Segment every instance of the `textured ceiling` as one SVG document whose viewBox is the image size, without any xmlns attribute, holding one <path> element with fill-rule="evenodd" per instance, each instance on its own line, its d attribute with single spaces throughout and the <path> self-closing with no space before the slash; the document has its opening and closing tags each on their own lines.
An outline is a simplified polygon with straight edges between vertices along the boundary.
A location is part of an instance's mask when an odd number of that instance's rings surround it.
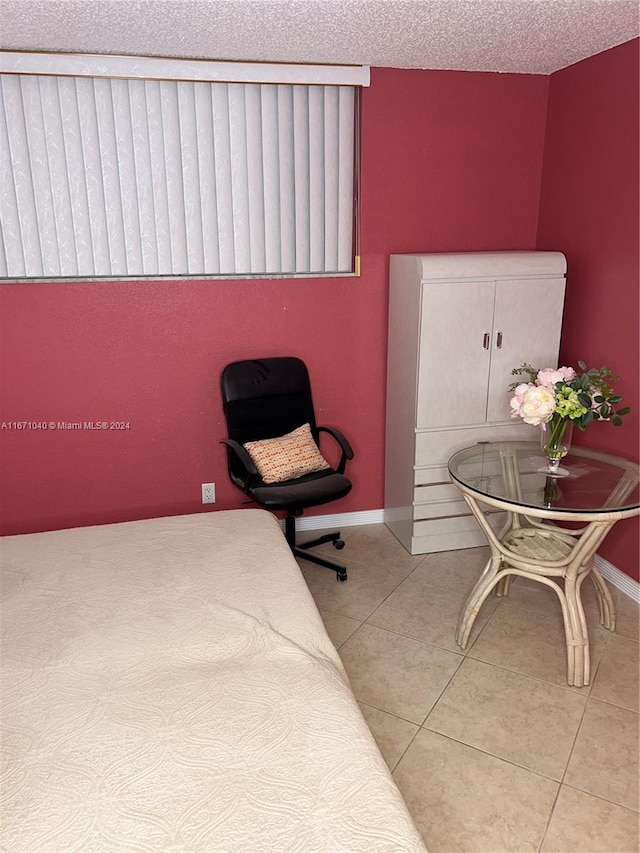
<svg viewBox="0 0 640 853">
<path fill-rule="evenodd" d="M 639 8 L 636 0 L 0 0 L 0 46 L 5 49 L 134 54 L 281 62 L 352 63 L 377 66 L 547 74 L 633 38 L 639 34 Z"/>
</svg>

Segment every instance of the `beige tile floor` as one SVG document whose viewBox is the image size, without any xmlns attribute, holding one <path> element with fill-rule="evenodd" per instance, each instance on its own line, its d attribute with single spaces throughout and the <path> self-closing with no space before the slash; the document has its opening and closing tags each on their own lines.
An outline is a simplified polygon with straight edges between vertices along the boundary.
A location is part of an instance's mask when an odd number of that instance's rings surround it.
<svg viewBox="0 0 640 853">
<path fill-rule="evenodd" d="M 592 683 L 587 689 L 565 685 L 565 646 L 559 604 L 552 590 L 521 578 L 513 582 L 508 599 L 488 599 L 477 621 L 468 647 L 464 652 L 455 644 L 454 633 L 458 612 L 486 561 L 487 549 L 480 548 L 411 557 L 383 524 L 343 529 L 347 547 L 338 555 L 329 545 L 322 548 L 348 565 L 349 581 L 338 585 L 334 573 L 300 560 L 300 567 L 340 655 L 365 718 L 431 853 L 534 853 L 636 853 L 639 849 L 639 622 L 637 604 L 612 587 L 618 622 L 615 634 L 599 627 L 596 594 L 590 581 L 582 588 L 592 647 Z"/>
</svg>

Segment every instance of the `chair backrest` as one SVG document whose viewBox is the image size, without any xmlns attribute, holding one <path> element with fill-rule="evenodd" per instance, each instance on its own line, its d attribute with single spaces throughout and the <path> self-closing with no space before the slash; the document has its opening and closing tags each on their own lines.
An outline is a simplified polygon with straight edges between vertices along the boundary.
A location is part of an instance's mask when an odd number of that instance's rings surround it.
<svg viewBox="0 0 640 853">
<path fill-rule="evenodd" d="M 221 375 L 223 405 L 228 431 L 228 437 L 242 443 L 276 437 L 287 433 L 308 422 L 317 444 L 318 438 L 308 372 L 304 363 L 296 357 L 278 357 L 257 360 L 237 361 L 226 366 Z"/>
</svg>

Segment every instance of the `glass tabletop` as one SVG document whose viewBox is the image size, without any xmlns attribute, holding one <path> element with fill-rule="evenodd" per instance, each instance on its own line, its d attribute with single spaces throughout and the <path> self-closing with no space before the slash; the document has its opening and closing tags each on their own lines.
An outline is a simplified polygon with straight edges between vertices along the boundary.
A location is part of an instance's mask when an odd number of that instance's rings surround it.
<svg viewBox="0 0 640 853">
<path fill-rule="evenodd" d="M 486 497 L 533 509 L 551 509 L 556 513 L 591 513 L 634 510 L 640 508 L 639 483 L 639 468 L 637 464 L 609 454 L 574 446 L 561 462 L 566 474 L 561 478 L 551 477 L 545 472 L 546 462 L 537 442 L 497 442 L 493 443 L 480 443 L 455 453 L 449 460 L 448 467 L 452 478 L 480 498 Z"/>
</svg>

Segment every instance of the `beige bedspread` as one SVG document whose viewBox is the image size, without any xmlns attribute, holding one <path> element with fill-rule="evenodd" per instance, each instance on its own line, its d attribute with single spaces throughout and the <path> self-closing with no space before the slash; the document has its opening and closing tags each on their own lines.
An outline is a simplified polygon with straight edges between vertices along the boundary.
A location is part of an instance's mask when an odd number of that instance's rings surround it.
<svg viewBox="0 0 640 853">
<path fill-rule="evenodd" d="M 217 853 L 379 851 L 425 850 L 404 804 L 360 714 L 339 659 L 275 519 L 264 510 L 249 510 L 210 513 L 9 537 L 2 539 L 2 849 L 16 853 L 115 851 L 213 851 Z"/>
</svg>

